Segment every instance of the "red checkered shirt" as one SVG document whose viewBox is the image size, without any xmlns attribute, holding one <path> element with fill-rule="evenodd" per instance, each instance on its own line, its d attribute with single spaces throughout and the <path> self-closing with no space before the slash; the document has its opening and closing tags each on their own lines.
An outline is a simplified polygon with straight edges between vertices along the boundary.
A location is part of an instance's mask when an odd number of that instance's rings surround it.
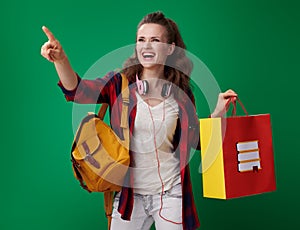
<svg viewBox="0 0 300 230">
<path fill-rule="evenodd" d="M 192 230 L 197 229 L 200 225 L 194 201 L 189 168 L 190 151 L 192 146 L 194 148 L 199 148 L 199 125 L 194 104 L 194 97 L 191 91 L 188 94 L 180 98 L 180 100 L 176 100 L 179 106 L 179 118 L 173 142 L 174 148 L 180 159 L 181 179 L 183 199 L 182 200 L 182 205 L 183 229 L 188 230 Z M 98 78 L 93 80 L 82 79 L 78 76 L 78 84 L 76 88 L 70 91 L 65 89 L 61 82 L 58 83 L 68 101 L 73 101 L 77 103 L 89 104 L 109 103 L 110 120 L 110 124 L 113 129 L 120 138 L 123 139 L 123 133 L 120 127 L 122 103 L 121 93 L 122 85 L 122 78 L 120 73 L 110 72 L 102 78 Z M 133 188 L 123 186 L 118 208 L 122 218 L 126 220 L 130 220 L 133 207 Z M 136 112 L 136 95 L 135 97 L 136 86 L 135 82 L 129 82 L 130 95 L 129 114 L 128 118 L 130 131 L 130 136 L 132 136 Z M 126 178 L 126 184 L 132 182 L 132 176 L 129 169 Z"/>
</svg>

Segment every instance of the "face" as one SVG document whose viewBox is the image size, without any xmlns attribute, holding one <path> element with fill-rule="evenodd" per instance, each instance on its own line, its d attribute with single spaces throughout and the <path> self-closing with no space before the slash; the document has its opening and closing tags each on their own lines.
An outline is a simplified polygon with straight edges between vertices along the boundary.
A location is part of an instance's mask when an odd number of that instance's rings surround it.
<svg viewBox="0 0 300 230">
<path fill-rule="evenodd" d="M 174 44 L 167 44 L 167 32 L 164 26 L 157 24 L 151 23 L 147 23 L 149 24 L 144 24 L 138 29 L 137 34 L 136 51 L 138 59 L 144 68 L 154 68 L 161 65 L 164 65 L 168 55 L 172 54 L 174 48 Z"/>
</svg>

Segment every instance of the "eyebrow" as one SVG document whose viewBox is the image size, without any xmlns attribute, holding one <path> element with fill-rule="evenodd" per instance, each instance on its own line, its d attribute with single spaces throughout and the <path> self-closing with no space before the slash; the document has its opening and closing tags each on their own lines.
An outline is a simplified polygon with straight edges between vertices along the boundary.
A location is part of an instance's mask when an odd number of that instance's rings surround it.
<svg viewBox="0 0 300 230">
<path fill-rule="evenodd" d="M 150 39 L 157 38 L 161 39 L 161 36 L 153 36 L 149 38 L 152 38 Z M 145 36 L 137 36 L 137 38 L 145 38 Z"/>
</svg>

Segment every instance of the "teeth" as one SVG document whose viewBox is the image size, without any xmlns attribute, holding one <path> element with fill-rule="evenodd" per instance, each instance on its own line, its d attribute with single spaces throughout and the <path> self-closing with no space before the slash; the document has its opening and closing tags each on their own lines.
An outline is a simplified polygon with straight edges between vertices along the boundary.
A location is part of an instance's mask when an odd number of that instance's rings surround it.
<svg viewBox="0 0 300 230">
<path fill-rule="evenodd" d="M 155 56 L 155 54 L 153 53 L 146 52 L 142 54 L 144 58 L 151 58 Z"/>
</svg>

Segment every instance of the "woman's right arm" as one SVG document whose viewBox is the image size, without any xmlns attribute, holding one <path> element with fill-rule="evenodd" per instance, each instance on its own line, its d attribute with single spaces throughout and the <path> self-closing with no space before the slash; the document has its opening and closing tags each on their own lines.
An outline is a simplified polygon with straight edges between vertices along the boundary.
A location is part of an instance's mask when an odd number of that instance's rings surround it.
<svg viewBox="0 0 300 230">
<path fill-rule="evenodd" d="M 63 86 L 66 90 L 70 90 L 70 91 L 76 88 L 78 84 L 78 79 L 76 74 L 72 68 L 72 67 L 60 43 L 54 36 L 50 30 L 47 27 L 43 26 L 42 28 L 48 39 L 41 48 L 41 55 L 49 61 L 54 63 L 57 73 Z"/>
<path fill-rule="evenodd" d="M 48 40 L 41 48 L 41 55 L 49 61 L 53 63 L 55 67 L 60 80 L 58 84 L 62 90 L 66 97 L 67 101 L 72 101 L 77 103 L 86 104 L 113 103 L 115 99 L 119 92 L 115 90 L 120 89 L 121 81 L 121 75 L 110 72 L 102 78 L 97 78 L 94 80 L 81 79 L 75 72 L 72 67 L 60 43 L 54 36 L 49 29 L 44 26 L 42 28 L 44 32 L 48 38 Z"/>
</svg>

